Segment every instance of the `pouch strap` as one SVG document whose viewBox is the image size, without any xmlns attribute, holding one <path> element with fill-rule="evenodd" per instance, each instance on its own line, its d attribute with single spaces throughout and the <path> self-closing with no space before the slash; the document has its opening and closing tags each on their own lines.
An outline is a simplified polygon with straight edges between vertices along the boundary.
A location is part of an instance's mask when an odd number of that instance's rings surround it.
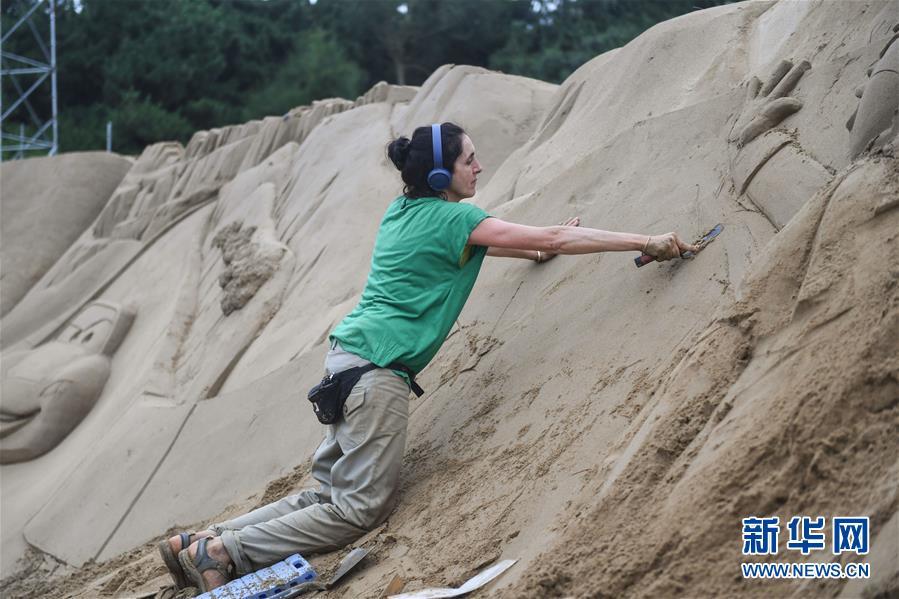
<svg viewBox="0 0 899 599">
<path fill-rule="evenodd" d="M 403 371 L 409 376 L 410 384 L 410 388 L 417 397 L 421 397 L 425 391 L 415 382 L 415 375 L 413 371 L 405 365 L 395 362 L 393 362 L 386 367 L 388 368 Z"/>
<path fill-rule="evenodd" d="M 348 369 L 331 375 L 331 377 L 339 378 L 345 381 L 352 381 L 351 387 L 355 385 L 364 373 L 376 369 L 383 368 L 373 363 L 367 365 Z M 392 362 L 385 367 L 394 370 L 399 370 L 405 373 L 409 376 L 411 390 L 417 397 L 421 397 L 425 391 L 416 383 L 414 372 L 406 366 L 397 362 Z"/>
</svg>

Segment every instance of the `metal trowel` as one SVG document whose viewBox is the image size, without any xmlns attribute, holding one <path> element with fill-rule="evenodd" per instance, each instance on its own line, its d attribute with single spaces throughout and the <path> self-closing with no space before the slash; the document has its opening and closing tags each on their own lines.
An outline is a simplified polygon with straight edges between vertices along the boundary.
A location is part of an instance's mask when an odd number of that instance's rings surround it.
<svg viewBox="0 0 899 599">
<path fill-rule="evenodd" d="M 324 583 L 316 581 L 301 584 L 276 595 L 272 595 L 272 599 L 292 599 L 303 595 L 309 592 L 314 592 L 313 596 L 317 595 L 333 588 L 339 580 L 343 577 L 359 563 L 370 551 L 364 548 L 355 548 L 342 559 L 337 569 L 328 582 Z"/>
<path fill-rule="evenodd" d="M 693 258 L 697 253 L 703 249 L 723 231 L 723 224 L 719 223 L 707 233 L 693 243 L 697 248 L 696 252 L 689 251 L 682 253 L 681 258 L 686 259 Z M 639 268 L 656 260 L 654 257 L 644 254 L 634 259 L 635 265 Z"/>
<path fill-rule="evenodd" d="M 346 555 L 340 563 L 337 569 L 325 586 L 329 588 L 333 587 L 337 582 L 360 562 L 369 552 L 369 550 L 364 548 L 356 548 Z"/>
</svg>

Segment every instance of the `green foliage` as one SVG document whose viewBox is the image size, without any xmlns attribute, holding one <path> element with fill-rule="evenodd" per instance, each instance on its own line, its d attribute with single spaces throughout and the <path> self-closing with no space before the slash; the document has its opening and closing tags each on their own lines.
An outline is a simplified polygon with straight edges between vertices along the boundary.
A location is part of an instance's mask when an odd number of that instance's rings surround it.
<svg viewBox="0 0 899 599">
<path fill-rule="evenodd" d="M 61 151 L 105 148 L 105 122 L 114 121 L 114 150 L 136 154 L 148 143 L 169 139 L 186 142 L 194 131 L 285 113 L 292 108 L 325 97 L 355 98 L 379 80 L 419 86 L 436 68 L 447 63 L 479 65 L 559 83 L 583 63 L 608 50 L 624 45 L 654 23 L 700 8 L 726 3 L 731 0 L 316 0 L 52 0 L 56 3 Z M 30 0 L 8 0 L 0 5 L 3 28 L 8 26 Z M 31 36 L 5 41 L 4 50 L 35 56 Z M 43 114 L 50 110 L 45 96 L 32 99 Z M 3 98 L 12 97 L 14 91 L 4 76 Z M 27 114 L 15 114 L 15 120 L 27 121 Z"/>
<path fill-rule="evenodd" d="M 106 123 L 111 117 L 111 111 L 101 104 L 94 104 L 89 106 L 76 106 L 60 111 L 59 116 L 59 129 L 61 137 L 67 142 L 67 147 L 62 148 L 69 151 L 80 150 L 93 150 L 106 149 Z M 119 143 L 114 150 L 120 151 Z"/>
<path fill-rule="evenodd" d="M 146 143 L 168 139 L 186 142 L 193 131 L 235 123 L 250 118 L 246 112 L 247 97 L 258 91 L 268 73 L 276 73 L 297 42 L 295 32 L 305 3 L 281 0 L 259 1 L 171 0 L 137 1 L 112 0 L 81 0 L 79 13 L 73 3 L 58 9 L 59 81 L 61 123 L 60 132 L 61 151 L 105 147 L 105 120 L 114 121 L 114 145 L 117 152 L 138 153 Z"/>
<path fill-rule="evenodd" d="M 181 139 L 188 139 L 195 129 L 189 121 L 176 112 L 171 112 L 147 98 L 143 97 L 135 90 L 131 89 L 123 93 L 120 101 L 112 112 L 112 120 L 115 133 L 115 145 L 127 148 L 140 148 L 160 140 Z"/>
<path fill-rule="evenodd" d="M 494 69 L 560 83 L 582 64 L 607 51 L 623 46 L 656 23 L 694 10 L 727 3 L 732 0 L 533 0 L 534 10 L 528 12 L 524 18 L 511 22 L 506 44 L 491 55 L 488 64 Z"/>
<path fill-rule="evenodd" d="M 486 65 L 490 54 L 504 44 L 507 34 L 505 24 L 516 18 L 521 18 L 531 10 L 529 0 L 489 1 L 477 0 L 370 0 L 353 2 L 336 0 L 320 0 L 313 8 L 312 15 L 317 21 L 330 24 L 347 47 L 350 59 L 358 63 L 369 74 L 367 86 L 383 79 L 393 83 L 419 85 L 438 67 L 446 63 Z"/>
<path fill-rule="evenodd" d="M 223 50 L 228 32 L 228 21 L 222 18 L 221 11 L 205 3 L 181 0 L 173 3 L 155 2 L 139 2 L 139 6 L 147 6 L 140 11 L 129 11 L 118 20 L 127 31 L 116 49 L 103 61 L 103 98 L 109 105 L 121 102 L 128 90 L 135 88 L 154 99 L 167 110 L 176 110 L 188 101 L 216 88 L 216 82 L 225 74 L 226 62 Z M 134 3 L 113 2 L 115 7 L 131 7 Z M 152 32 L 152 35 L 140 35 L 144 31 Z"/>
<path fill-rule="evenodd" d="M 320 29 L 314 29 L 301 33 L 298 37 L 296 48 L 262 88 L 248 95 L 244 112 L 245 121 L 265 115 L 280 115 L 297 106 L 310 103 L 314 100 L 329 97 L 355 98 L 361 91 L 364 73 L 358 65 L 349 60 L 333 34 Z"/>
</svg>

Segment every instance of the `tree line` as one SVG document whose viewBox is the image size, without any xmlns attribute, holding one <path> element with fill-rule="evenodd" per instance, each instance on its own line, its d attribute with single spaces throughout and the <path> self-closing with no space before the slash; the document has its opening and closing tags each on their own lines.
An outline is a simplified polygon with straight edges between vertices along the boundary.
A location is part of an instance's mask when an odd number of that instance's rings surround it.
<svg viewBox="0 0 899 599">
<path fill-rule="evenodd" d="M 471 64 L 557 83 L 594 56 L 623 45 L 659 21 L 732 0 L 53 0 L 56 4 L 57 52 L 61 151 L 93 150 L 105 148 L 105 122 L 113 121 L 115 152 L 138 153 L 146 144 L 172 139 L 184 142 L 195 131 L 283 113 L 293 107 L 326 97 L 354 98 L 379 81 L 419 86 L 436 68 L 445 63 Z M 2 8 L 3 29 L 9 27 L 33 0 L 6 0 Z M 4 42 L 4 51 L 34 56 L 32 36 L 15 36 Z M 37 108 L 49 114 L 45 96 L 32 98 Z M 7 77 L 3 78 L 3 98 L 15 97 Z"/>
</svg>

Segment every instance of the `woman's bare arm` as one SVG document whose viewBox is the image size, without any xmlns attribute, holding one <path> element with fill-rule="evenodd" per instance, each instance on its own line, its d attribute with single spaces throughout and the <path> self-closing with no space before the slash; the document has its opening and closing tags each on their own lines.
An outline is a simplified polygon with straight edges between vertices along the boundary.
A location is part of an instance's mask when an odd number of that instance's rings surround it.
<svg viewBox="0 0 899 599">
<path fill-rule="evenodd" d="M 482 221 L 470 234 L 469 243 L 496 248 L 542 251 L 552 254 L 583 254 L 608 251 L 646 251 L 658 259 L 667 259 L 679 256 L 681 252 L 696 249 L 680 240 L 675 233 L 654 236 L 640 234 L 615 232 L 576 226 L 559 226 L 537 227 L 506 222 L 496 218 L 489 218 Z"/>
<path fill-rule="evenodd" d="M 532 260 L 539 263 L 545 262 L 555 257 L 555 253 L 524 249 L 517 249 L 493 247 L 488 247 L 487 255 L 497 257 L 511 257 Z M 579 217 L 572 217 L 560 223 L 561 226 L 570 226 L 574 227 L 579 226 Z"/>
<path fill-rule="evenodd" d="M 527 259 L 537 261 L 539 256 L 535 250 L 525 250 L 493 247 L 489 247 L 486 255 L 493 257 L 503 257 Z"/>
</svg>

